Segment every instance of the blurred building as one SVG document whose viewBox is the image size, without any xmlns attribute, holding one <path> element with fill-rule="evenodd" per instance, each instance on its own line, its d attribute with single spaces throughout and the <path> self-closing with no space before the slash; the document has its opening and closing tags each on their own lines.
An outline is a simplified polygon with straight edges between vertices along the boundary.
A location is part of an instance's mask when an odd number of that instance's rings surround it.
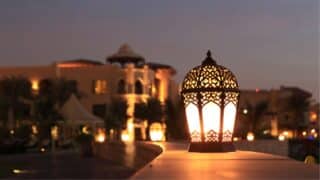
<svg viewBox="0 0 320 180">
<path fill-rule="evenodd" d="M 174 68 L 168 65 L 149 62 L 141 55 L 133 51 L 129 45 L 125 44 L 121 46 L 117 52 L 108 56 L 105 63 L 97 61 L 82 59 L 57 61 L 51 65 L 35 66 L 11 67 L 0 67 L 0 77 L 13 76 L 22 76 L 31 80 L 32 88 L 35 93 L 39 90 L 39 84 L 41 80 L 51 78 L 63 78 L 76 81 L 78 89 L 83 95 L 79 102 L 90 112 L 98 116 L 102 116 L 105 112 L 107 103 L 114 97 L 121 97 L 126 99 L 128 103 L 128 116 L 132 118 L 127 121 L 130 125 L 126 127 L 143 126 L 140 124 L 133 124 L 134 104 L 142 101 L 146 102 L 149 97 L 157 98 L 163 103 L 168 99 L 172 99 L 176 98 L 178 93 L 177 86 L 173 79 L 176 72 Z"/>
<path fill-rule="evenodd" d="M 311 118 L 313 118 L 315 122 L 318 121 L 318 115 L 316 111 L 316 107 L 311 106 L 311 98 L 312 94 L 302 89 L 295 87 L 290 87 L 282 86 L 278 89 L 264 90 L 259 89 L 251 90 L 241 90 L 239 105 L 239 122 L 236 126 L 236 129 L 244 131 L 253 131 L 249 128 L 254 120 L 255 122 L 255 131 L 268 136 L 278 137 L 281 134 L 285 133 L 288 138 L 300 136 L 300 133 L 311 127 Z"/>
</svg>

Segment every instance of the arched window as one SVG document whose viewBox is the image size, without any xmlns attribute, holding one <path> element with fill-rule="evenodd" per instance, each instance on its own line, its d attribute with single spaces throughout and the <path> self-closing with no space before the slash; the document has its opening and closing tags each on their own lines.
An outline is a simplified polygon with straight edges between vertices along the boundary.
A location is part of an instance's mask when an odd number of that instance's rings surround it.
<svg viewBox="0 0 320 180">
<path fill-rule="evenodd" d="M 123 94 L 126 93 L 125 86 L 125 82 L 122 78 L 118 83 L 118 90 L 117 90 L 119 94 Z"/>
<path fill-rule="evenodd" d="M 137 80 L 135 83 L 135 94 L 142 94 L 143 92 L 143 86 L 141 82 L 139 81 L 141 80 Z"/>
</svg>

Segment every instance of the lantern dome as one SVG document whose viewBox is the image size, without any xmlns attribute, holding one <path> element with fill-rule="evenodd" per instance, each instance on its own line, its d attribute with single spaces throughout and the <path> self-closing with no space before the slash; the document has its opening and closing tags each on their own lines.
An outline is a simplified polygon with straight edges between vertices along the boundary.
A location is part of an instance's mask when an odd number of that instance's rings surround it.
<svg viewBox="0 0 320 180">
<path fill-rule="evenodd" d="M 196 67 L 190 70 L 185 77 L 182 84 L 182 92 L 196 92 L 200 90 L 207 91 L 223 90 L 227 92 L 228 91 L 238 91 L 238 84 L 236 78 L 232 72 L 228 69 L 223 66 L 219 65 L 211 58 L 211 54 L 209 50 L 206 58 L 202 63 L 202 65 Z"/>
</svg>

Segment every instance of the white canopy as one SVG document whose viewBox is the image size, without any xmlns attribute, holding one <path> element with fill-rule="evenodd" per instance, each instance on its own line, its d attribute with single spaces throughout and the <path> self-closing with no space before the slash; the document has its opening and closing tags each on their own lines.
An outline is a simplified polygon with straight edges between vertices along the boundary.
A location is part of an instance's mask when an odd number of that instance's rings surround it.
<svg viewBox="0 0 320 180">
<path fill-rule="evenodd" d="M 70 97 L 62 107 L 60 110 L 60 111 L 62 115 L 66 120 L 66 123 L 73 125 L 90 125 L 94 127 L 95 127 L 98 125 L 103 125 L 104 121 L 100 118 L 88 112 L 79 101 L 75 95 L 73 93 Z"/>
</svg>

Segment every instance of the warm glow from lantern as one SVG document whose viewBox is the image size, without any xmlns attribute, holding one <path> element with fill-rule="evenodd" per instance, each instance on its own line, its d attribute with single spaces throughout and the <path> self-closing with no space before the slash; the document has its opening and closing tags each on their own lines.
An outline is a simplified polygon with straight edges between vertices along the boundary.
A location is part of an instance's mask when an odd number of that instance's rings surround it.
<svg viewBox="0 0 320 180">
<path fill-rule="evenodd" d="M 255 138 L 253 133 L 252 132 L 248 132 L 247 137 L 248 142 L 249 141 L 253 141 L 254 139 Z"/>
<path fill-rule="evenodd" d="M 38 130 L 36 125 L 32 125 L 31 127 L 33 135 L 34 134 L 38 134 Z"/>
<path fill-rule="evenodd" d="M 233 132 L 235 121 L 236 113 L 237 109 L 236 111 L 236 107 L 233 103 L 229 103 L 225 106 L 224 111 L 224 115 L 223 128 L 223 132 L 230 131 L 232 134 Z"/>
<path fill-rule="evenodd" d="M 82 129 L 82 133 L 86 134 L 90 134 L 90 132 L 88 126 L 83 126 Z"/>
<path fill-rule="evenodd" d="M 31 82 L 32 90 L 34 91 L 38 91 L 39 89 L 39 81 L 37 80 L 32 80 Z"/>
<path fill-rule="evenodd" d="M 318 133 L 314 133 L 313 136 L 315 138 L 319 137 L 318 136 Z"/>
<path fill-rule="evenodd" d="M 10 130 L 10 134 L 14 135 L 13 134 L 16 132 L 14 130 Z"/>
<path fill-rule="evenodd" d="M 314 129 L 315 128 L 311 129 L 310 133 L 311 131 L 311 134 L 313 134 L 317 131 Z"/>
<path fill-rule="evenodd" d="M 303 136 L 306 136 L 307 134 L 306 130 L 305 132 L 304 130 L 302 133 Z"/>
<path fill-rule="evenodd" d="M 106 137 L 104 131 L 100 129 L 98 129 L 98 133 L 96 134 L 95 139 L 96 142 L 103 143 L 104 142 Z"/>
<path fill-rule="evenodd" d="M 190 134 L 191 134 L 196 131 L 196 132 L 201 133 L 200 128 L 199 112 L 197 106 L 193 104 L 189 104 L 186 108 L 186 113 L 188 125 Z M 200 141 L 197 139 L 191 139 L 191 141 Z"/>
<path fill-rule="evenodd" d="M 53 126 L 51 129 L 51 135 L 54 140 L 57 140 L 58 138 L 58 127 L 57 126 Z"/>
<path fill-rule="evenodd" d="M 164 139 L 164 134 L 162 125 L 159 123 L 152 123 L 150 127 L 150 129 L 149 133 L 151 141 L 163 141 Z"/>
<path fill-rule="evenodd" d="M 235 142 L 239 141 L 239 138 L 238 137 L 234 137 L 233 140 Z"/>
<path fill-rule="evenodd" d="M 210 102 L 204 106 L 202 110 L 203 116 L 203 121 L 204 131 L 206 135 L 210 130 L 214 130 L 217 133 L 219 133 L 220 123 L 220 108 L 217 104 Z"/>
<path fill-rule="evenodd" d="M 280 134 L 278 137 L 279 142 L 280 141 L 284 141 L 286 137 L 285 135 Z"/>
<path fill-rule="evenodd" d="M 121 140 L 124 142 L 129 142 L 130 141 L 130 137 L 128 133 L 125 131 L 123 131 L 121 135 Z"/>
<path fill-rule="evenodd" d="M 317 119 L 317 114 L 315 112 L 311 112 L 310 114 L 310 118 L 311 122 L 315 122 Z"/>
</svg>

